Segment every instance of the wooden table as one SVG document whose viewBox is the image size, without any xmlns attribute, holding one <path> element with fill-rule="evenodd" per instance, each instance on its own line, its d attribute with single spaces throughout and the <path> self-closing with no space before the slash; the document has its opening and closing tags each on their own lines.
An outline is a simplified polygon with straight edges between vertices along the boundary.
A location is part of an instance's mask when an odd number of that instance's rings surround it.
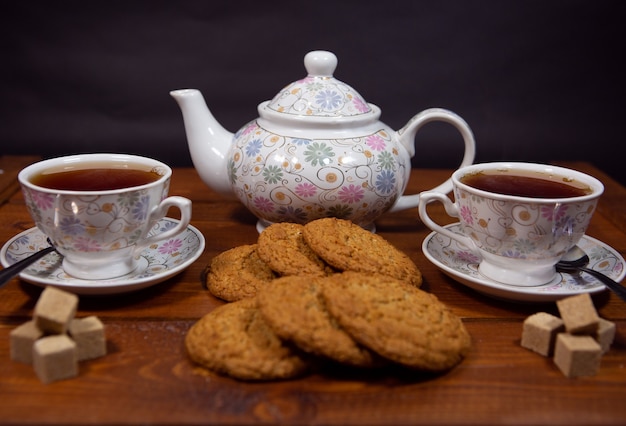
<svg viewBox="0 0 626 426">
<path fill-rule="evenodd" d="M 102 358 L 81 363 L 79 377 L 44 385 L 37 379 L 31 366 L 9 360 L 9 331 L 30 318 L 41 288 L 15 279 L 0 291 L 0 423 L 13 424 L 429 424 L 560 424 L 575 425 L 626 424 L 626 304 L 607 291 L 593 297 L 601 316 L 617 323 L 617 335 L 611 350 L 604 356 L 597 376 L 572 379 L 565 378 L 549 358 L 544 358 L 519 346 L 523 319 L 539 310 L 557 314 L 555 304 L 523 304 L 496 300 L 476 292 L 445 276 L 423 256 L 420 246 L 429 231 L 419 220 L 416 210 L 388 214 L 377 222 L 378 233 L 409 254 L 424 274 L 424 289 L 433 293 L 463 319 L 473 339 L 472 350 L 464 362 L 445 375 L 430 377 L 389 371 L 339 372 L 274 383 L 245 383 L 213 375 L 201 374 L 187 359 L 183 345 L 184 334 L 197 319 L 222 303 L 201 288 L 200 273 L 214 255 L 235 246 L 256 241 L 255 219 L 238 202 L 225 200 L 206 188 L 193 169 L 175 169 L 170 193 L 193 199 L 193 223 L 208 240 L 204 254 L 184 272 L 163 283 L 135 293 L 108 297 L 81 297 L 77 316 L 97 315 L 106 325 L 108 354 Z M 587 233 L 626 254 L 626 189 L 587 163 L 567 163 L 571 167 L 588 172 L 606 183 L 606 191 Z M 33 226 L 20 192 L 14 192 L 0 208 L 0 241 L 4 243 L 14 235 Z M 430 188 L 452 174 L 450 170 L 415 170 L 407 194 Z M 447 220 L 442 209 L 433 206 L 433 215 L 441 221 Z M 2 164 L 21 164 L 19 159 L 2 158 Z"/>
</svg>

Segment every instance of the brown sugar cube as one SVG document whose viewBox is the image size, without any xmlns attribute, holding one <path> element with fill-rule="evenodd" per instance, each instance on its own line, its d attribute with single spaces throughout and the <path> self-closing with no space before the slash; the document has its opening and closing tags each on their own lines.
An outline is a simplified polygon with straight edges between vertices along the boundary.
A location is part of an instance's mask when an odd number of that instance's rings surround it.
<svg viewBox="0 0 626 426">
<path fill-rule="evenodd" d="M 564 323 L 560 318 L 544 312 L 539 312 L 528 317 L 524 320 L 521 343 L 521 346 L 545 356 L 552 355 L 557 334 L 564 331 Z"/>
<path fill-rule="evenodd" d="M 57 334 L 66 333 L 70 320 L 74 317 L 78 304 L 78 296 L 52 287 L 46 287 L 40 296 L 35 306 L 34 313 L 34 318 L 38 327 L 45 332 Z"/>
<path fill-rule="evenodd" d="M 70 334 L 77 346 L 77 355 L 79 361 L 97 358 L 106 354 L 106 342 L 103 323 L 95 316 L 91 316 L 80 319 L 74 319 L 70 322 L 69 329 Z"/>
<path fill-rule="evenodd" d="M 33 363 L 34 369 L 38 377 L 42 382 L 47 384 L 52 382 L 58 380 L 74 377 L 78 375 L 78 365 L 76 343 L 67 336 L 63 334 L 44 337 L 36 341 L 33 347 Z"/>
<path fill-rule="evenodd" d="M 584 293 L 579 295 L 568 297 L 560 300 L 556 302 L 561 316 L 564 322 L 566 331 L 572 334 L 586 334 L 595 335 L 598 327 L 599 317 L 595 308 L 592 300 L 588 293 Z"/>
<path fill-rule="evenodd" d="M 33 346 L 36 340 L 44 334 L 36 325 L 34 320 L 31 320 L 17 327 L 10 332 L 10 358 L 15 361 L 31 364 L 32 360 Z"/>
<path fill-rule="evenodd" d="M 581 335 L 573 335 L 566 333 L 561 333 L 557 336 L 554 354 L 554 362 L 564 375 L 569 378 L 594 375 L 598 372 L 600 365 L 602 350 L 600 346 L 591 336 Z"/>
<path fill-rule="evenodd" d="M 610 348 L 615 336 L 616 330 L 616 326 L 613 322 L 600 318 L 597 332 L 596 339 L 600 345 L 602 349 L 602 353 L 606 353 Z"/>
</svg>

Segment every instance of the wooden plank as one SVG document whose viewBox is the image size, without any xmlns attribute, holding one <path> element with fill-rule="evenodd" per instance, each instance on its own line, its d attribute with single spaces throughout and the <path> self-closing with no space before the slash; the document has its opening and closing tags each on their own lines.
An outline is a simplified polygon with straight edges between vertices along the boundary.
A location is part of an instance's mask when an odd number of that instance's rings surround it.
<svg viewBox="0 0 626 426">
<path fill-rule="evenodd" d="M 168 424 L 399 424 L 569 424 L 619 424 L 626 416 L 626 405 L 623 400 L 626 384 L 622 379 L 624 334 L 619 334 L 617 345 L 622 348 L 605 355 L 598 375 L 575 380 L 564 377 L 551 360 L 522 348 L 519 344 L 521 321 L 466 321 L 474 342 L 471 353 L 463 363 L 447 374 L 433 376 L 396 368 L 363 371 L 329 367 L 296 380 L 264 383 L 246 383 L 208 373 L 194 366 L 186 356 L 182 340 L 193 321 L 167 320 L 130 321 L 109 319 L 106 323 L 108 353 L 105 357 L 81 363 L 78 378 L 43 386 L 36 377 L 31 366 L 9 362 L 0 363 L 2 382 L 2 422 L 13 424 L 81 423 Z M 0 326 L 0 356 L 6 357 L 9 328 Z M 617 327 L 623 329 L 626 325 L 623 320 Z"/>
<path fill-rule="evenodd" d="M 15 192 L 19 190 L 19 184 L 17 180 L 17 175 L 24 167 L 37 161 L 41 158 L 40 157 L 34 156 L 0 156 L 0 205 L 4 204 Z"/>
<path fill-rule="evenodd" d="M 557 313 L 555 304 L 528 304 L 503 301 L 484 296 L 445 276 L 422 255 L 421 242 L 430 232 L 419 220 L 416 209 L 384 215 L 377 223 L 378 232 L 411 257 L 424 274 L 424 286 L 463 319 L 472 337 L 472 349 L 466 360 L 445 375 L 429 376 L 401 369 L 358 370 L 331 367 L 295 380 L 263 383 L 245 383 L 201 371 L 186 357 L 183 341 L 188 329 L 196 320 L 222 303 L 201 287 L 201 273 L 214 255 L 231 247 L 256 241 L 255 218 L 238 202 L 217 195 L 202 183 L 193 169 L 175 169 L 170 194 L 191 197 L 194 211 L 192 221 L 208 241 L 202 256 L 185 271 L 164 283 L 135 293 L 105 297 L 81 297 L 77 317 L 96 315 L 105 323 L 109 353 L 102 358 L 81 363 L 79 377 L 46 385 L 39 382 L 30 366 L 9 360 L 9 331 L 31 318 L 41 288 L 14 279 L 1 291 L 0 312 L 0 424 L 383 424 L 623 424 L 626 414 L 623 397 L 626 393 L 626 313 L 623 302 L 607 292 L 593 298 L 602 316 L 617 323 L 617 335 L 611 350 L 604 356 L 598 375 L 575 379 L 565 378 L 550 360 L 520 347 L 522 320 L 538 310 Z M 626 202 L 626 189 L 608 182 L 605 202 L 593 220 L 588 233 L 625 253 L 626 245 L 625 220 L 611 212 L 610 203 Z M 18 191 L 0 209 L 0 238 L 4 241 L 33 226 Z M 452 173 L 448 170 L 416 170 L 407 191 L 414 193 L 433 187 Z M 452 222 L 442 209 L 433 204 L 433 215 L 437 220 Z M 583 162 L 575 167 L 585 171 L 600 172 Z"/>
</svg>

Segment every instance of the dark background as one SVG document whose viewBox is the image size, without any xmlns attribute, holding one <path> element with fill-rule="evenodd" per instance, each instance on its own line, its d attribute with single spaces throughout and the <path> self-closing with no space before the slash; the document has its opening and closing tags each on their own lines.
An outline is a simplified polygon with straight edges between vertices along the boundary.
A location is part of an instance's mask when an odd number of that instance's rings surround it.
<svg viewBox="0 0 626 426">
<path fill-rule="evenodd" d="M 232 133 L 257 115 L 256 104 L 272 98 L 284 85 L 306 76 L 302 58 L 311 49 L 331 50 L 340 58 L 335 77 L 353 86 L 366 100 L 383 108 L 382 120 L 397 130 L 419 111 L 431 107 L 449 108 L 463 117 L 473 129 L 477 143 L 477 161 L 514 160 L 530 161 L 583 160 L 592 162 L 626 185 L 623 155 L 625 111 L 626 1 L 503 1 L 499 0 L 389 1 L 137 1 L 15 1 L 3 3 L 0 13 L 0 154 L 38 154 L 47 157 L 81 152 L 112 151 L 149 155 L 175 166 L 191 164 L 180 111 L 168 92 L 174 88 L 200 88 L 216 118 Z M 445 124 L 433 123 L 417 133 L 417 153 L 413 164 L 418 167 L 453 167 L 461 158 L 461 137 Z"/>
</svg>

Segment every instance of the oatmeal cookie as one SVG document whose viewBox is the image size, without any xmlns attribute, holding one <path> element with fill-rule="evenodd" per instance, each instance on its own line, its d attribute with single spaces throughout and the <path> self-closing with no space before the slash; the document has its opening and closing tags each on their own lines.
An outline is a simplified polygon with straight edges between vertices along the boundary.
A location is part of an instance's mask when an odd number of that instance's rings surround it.
<svg viewBox="0 0 626 426">
<path fill-rule="evenodd" d="M 257 251 L 260 258 L 265 262 L 276 272 L 282 276 L 307 274 L 323 276 L 333 272 L 331 268 L 311 249 L 305 241 L 302 232 L 304 226 L 300 224 L 284 222 L 285 223 L 275 223 L 266 228 L 258 237 L 258 247 Z"/>
<path fill-rule="evenodd" d="M 257 244 L 239 246 L 223 252 L 213 258 L 206 274 L 206 284 L 209 291 L 218 298 L 231 302 L 256 295 L 258 289 L 272 280 L 276 277 L 274 271 L 264 262 L 259 257 L 257 251 Z"/>
<path fill-rule="evenodd" d="M 342 327 L 357 341 L 388 359 L 411 368 L 427 371 L 443 371 L 451 368 L 462 360 L 470 349 L 470 337 L 461 320 L 446 307 L 433 295 L 406 283 L 388 276 L 347 271 L 324 279 L 322 293 L 328 309 Z"/>
<path fill-rule="evenodd" d="M 374 234 L 347 220 L 332 218 L 323 218 L 304 224 L 303 236 L 308 245 L 323 259 L 333 267 L 342 271 L 356 271 L 370 273 L 378 273 L 400 279 L 418 287 L 422 285 L 422 276 L 420 271 L 411 259 L 378 234 Z"/>
<path fill-rule="evenodd" d="M 193 325 L 186 335 L 185 344 L 188 354 L 193 361 L 209 370 L 241 380 L 273 380 L 293 378 L 307 371 L 307 363 L 301 356 L 277 336 L 269 327 L 261 316 L 257 306 L 256 298 L 247 298 L 239 301 L 223 305 L 210 312 Z"/>
<path fill-rule="evenodd" d="M 381 357 L 359 344 L 337 324 L 333 317 L 329 315 L 320 292 L 321 282 L 324 278 L 313 276 L 287 276 L 275 280 L 260 290 L 257 296 L 258 305 L 263 317 L 271 328 L 279 337 L 292 342 L 301 349 L 309 353 L 342 363 L 360 367 L 370 367 L 384 364 Z"/>
</svg>

